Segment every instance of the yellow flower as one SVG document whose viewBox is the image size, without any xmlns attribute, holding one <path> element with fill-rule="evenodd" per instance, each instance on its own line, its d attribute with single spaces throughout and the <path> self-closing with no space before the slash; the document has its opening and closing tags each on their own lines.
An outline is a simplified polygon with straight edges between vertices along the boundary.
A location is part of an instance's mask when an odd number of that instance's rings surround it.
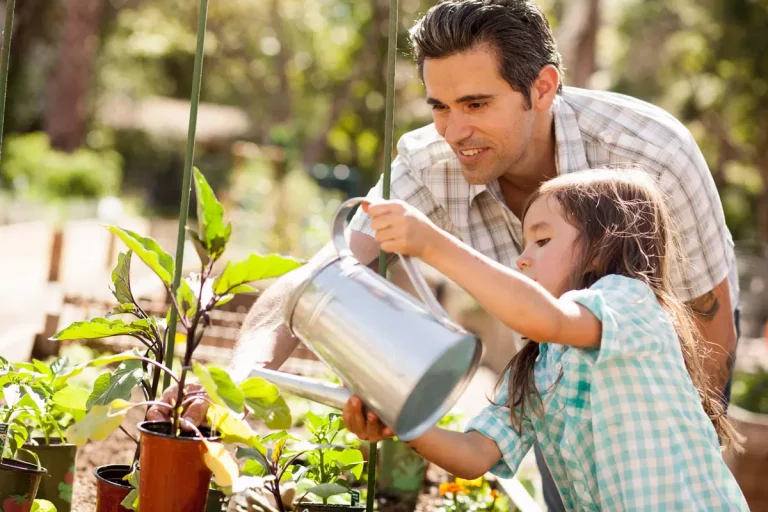
<svg viewBox="0 0 768 512">
<path fill-rule="evenodd" d="M 483 477 L 472 480 L 466 480 L 457 478 L 455 482 L 464 487 L 478 487 L 476 488 L 482 487 L 483 483 Z"/>
</svg>

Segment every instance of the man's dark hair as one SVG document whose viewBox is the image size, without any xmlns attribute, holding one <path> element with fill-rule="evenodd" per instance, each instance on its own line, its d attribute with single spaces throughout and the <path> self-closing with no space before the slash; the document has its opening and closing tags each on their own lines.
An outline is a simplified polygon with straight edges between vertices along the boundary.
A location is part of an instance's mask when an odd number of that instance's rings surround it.
<svg viewBox="0 0 768 512">
<path fill-rule="evenodd" d="M 436 59 L 448 57 L 469 50 L 478 45 L 486 44 L 498 54 L 500 76 L 515 90 L 523 94 L 529 107 L 531 87 L 544 66 L 553 65 L 562 74 L 561 58 L 547 19 L 536 4 L 529 0 L 445 0 L 432 7 L 415 25 L 410 32 L 410 39 L 422 81 L 424 61 L 428 58 Z M 562 91 L 561 83 L 557 93 Z"/>
</svg>

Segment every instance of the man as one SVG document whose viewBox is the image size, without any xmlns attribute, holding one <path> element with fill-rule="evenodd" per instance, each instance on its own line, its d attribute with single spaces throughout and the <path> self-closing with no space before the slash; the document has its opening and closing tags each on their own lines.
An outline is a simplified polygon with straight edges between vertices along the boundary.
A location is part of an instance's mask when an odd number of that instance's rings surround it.
<svg viewBox="0 0 768 512">
<path fill-rule="evenodd" d="M 557 175 L 608 164 L 636 164 L 650 172 L 666 195 L 680 232 L 687 267 L 679 272 L 676 284 L 679 295 L 696 311 L 702 335 L 712 348 L 707 371 L 727 396 L 731 364 L 736 346 L 734 311 L 738 297 L 733 248 L 715 186 L 700 150 L 686 128 L 666 112 L 636 99 L 611 93 L 563 87 L 561 61 L 548 22 L 534 3 L 526 0 L 450 0 L 434 6 L 411 30 L 411 41 L 435 123 L 402 136 L 392 168 L 391 197 L 414 205 L 436 224 L 502 264 L 514 268 L 523 243 L 519 218 L 526 199 L 541 183 Z M 282 323 L 282 302 L 301 276 L 289 274 L 267 290 L 248 315 L 232 362 L 236 374 L 244 377 L 253 366 L 278 368 L 298 344 Z M 375 263 L 379 250 L 368 217 L 360 211 L 352 222 L 351 248 L 360 261 Z M 537 460 L 545 480 L 545 498 L 551 510 L 562 510 L 559 496 L 537 449 Z M 381 429 L 374 420 L 360 436 L 373 442 L 381 438 Z M 325 247 L 308 265 L 315 265 L 327 259 L 333 250 Z M 359 400 L 353 399 L 346 411 L 362 415 Z M 382 182 L 370 191 L 369 197 L 381 197 Z"/>
</svg>

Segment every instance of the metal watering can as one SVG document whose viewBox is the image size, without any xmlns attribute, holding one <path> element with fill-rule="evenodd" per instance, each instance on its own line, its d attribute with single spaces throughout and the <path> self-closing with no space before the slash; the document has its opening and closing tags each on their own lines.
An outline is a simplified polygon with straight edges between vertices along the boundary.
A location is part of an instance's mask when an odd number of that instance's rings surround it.
<svg viewBox="0 0 768 512">
<path fill-rule="evenodd" d="M 249 376 L 264 378 L 286 391 L 341 410 L 351 394 L 360 396 L 368 409 L 372 411 L 404 441 L 415 439 L 435 425 L 451 408 L 466 388 L 479 363 L 481 352 L 480 340 L 451 321 L 432 293 L 420 271 L 411 258 L 400 256 L 401 261 L 423 304 L 361 263 L 353 256 L 345 238 L 346 218 L 354 207 L 367 200 L 355 197 L 343 203 L 335 216 L 332 226 L 332 240 L 337 252 L 336 258 L 312 272 L 292 294 L 286 304 L 285 319 L 289 329 L 338 375 L 346 387 L 338 386 L 313 379 L 262 369 L 253 369 Z"/>
</svg>

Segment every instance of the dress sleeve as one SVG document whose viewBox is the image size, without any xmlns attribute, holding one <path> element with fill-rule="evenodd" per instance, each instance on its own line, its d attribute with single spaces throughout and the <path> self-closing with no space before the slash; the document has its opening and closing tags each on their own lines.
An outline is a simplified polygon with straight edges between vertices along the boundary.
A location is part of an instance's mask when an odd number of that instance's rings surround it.
<svg viewBox="0 0 768 512">
<path fill-rule="evenodd" d="M 510 411 L 508 407 L 496 405 L 506 403 L 507 377 L 493 403 L 487 407 L 469 422 L 465 429 L 466 432 L 475 431 L 494 441 L 502 454 L 501 458 L 489 471 L 502 478 L 510 478 L 514 476 L 522 460 L 532 446 L 535 434 L 532 424 L 527 417 L 523 417 L 521 432 L 517 432 L 511 421 Z"/>
</svg>

